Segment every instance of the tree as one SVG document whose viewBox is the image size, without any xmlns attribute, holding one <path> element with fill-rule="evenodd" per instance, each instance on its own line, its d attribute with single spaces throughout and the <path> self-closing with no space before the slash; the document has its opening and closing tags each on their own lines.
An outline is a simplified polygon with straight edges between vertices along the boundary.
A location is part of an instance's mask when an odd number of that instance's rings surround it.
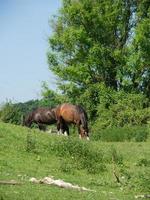
<svg viewBox="0 0 150 200">
<path fill-rule="evenodd" d="M 53 34 L 49 39 L 50 49 L 48 53 L 48 61 L 50 70 L 58 77 L 58 85 L 63 94 L 69 97 L 70 102 L 77 102 L 85 104 L 85 98 L 92 115 L 92 114 L 96 106 L 101 102 L 94 99 L 99 99 L 99 85 L 103 84 L 117 91 L 123 89 L 129 92 L 133 90 L 139 91 L 147 94 L 149 90 L 149 44 L 147 44 L 147 38 L 149 34 L 149 9 L 148 0 L 139 1 L 133 0 L 118 0 L 114 1 L 110 0 L 64 0 L 58 17 L 54 19 L 52 24 Z M 91 94 L 90 96 L 87 91 Z M 94 106 L 90 108 L 93 104 Z"/>
</svg>

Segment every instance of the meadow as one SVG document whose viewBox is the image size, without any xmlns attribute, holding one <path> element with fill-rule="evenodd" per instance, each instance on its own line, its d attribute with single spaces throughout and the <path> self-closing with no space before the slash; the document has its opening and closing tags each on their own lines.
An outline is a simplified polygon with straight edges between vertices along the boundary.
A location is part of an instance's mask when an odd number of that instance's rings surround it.
<svg viewBox="0 0 150 200">
<path fill-rule="evenodd" d="M 3 123 L 1 121 L 0 126 L 0 180 L 8 181 L 12 179 L 18 181 L 22 185 L 6 185 L 0 184 L 0 199 L 3 200 L 35 200 L 66 200 L 70 199 L 101 200 L 134 200 L 136 195 L 144 194 L 148 194 L 150 190 L 150 143 L 149 134 L 144 141 L 136 140 L 127 140 L 126 137 L 124 141 L 110 141 L 104 137 L 95 139 L 91 137 L 91 141 L 79 140 L 77 134 L 67 137 L 50 134 L 34 129 L 30 129 L 20 126 Z M 95 190 L 95 192 L 83 192 L 71 189 L 65 189 L 54 186 L 30 183 L 29 180 L 32 176 L 39 179 L 48 176 L 54 176 L 55 179 L 62 179 L 67 182 Z M 110 137 L 115 138 L 111 134 L 109 130 Z M 117 138 L 120 137 L 117 130 Z M 140 129 L 140 133 L 142 136 L 142 132 Z M 122 134 L 121 129 L 119 134 Z M 145 132 L 143 132 L 144 136 L 145 138 Z"/>
</svg>

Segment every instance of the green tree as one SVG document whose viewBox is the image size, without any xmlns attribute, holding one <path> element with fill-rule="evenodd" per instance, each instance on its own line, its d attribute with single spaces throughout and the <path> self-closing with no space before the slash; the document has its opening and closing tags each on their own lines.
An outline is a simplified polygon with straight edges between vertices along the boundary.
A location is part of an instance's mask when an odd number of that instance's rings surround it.
<svg viewBox="0 0 150 200">
<path fill-rule="evenodd" d="M 117 89 L 117 70 L 124 64 L 124 47 L 128 40 L 133 23 L 132 22 L 134 6 L 134 1 L 127 0 L 113 1 L 107 0 L 103 1 L 95 0 L 94 1 L 88 0 L 64 0 L 60 14 L 53 23 L 53 28 L 54 34 L 49 40 L 51 50 L 48 54 L 48 60 L 50 68 L 60 79 L 60 85 L 67 85 L 68 81 L 74 84 L 76 88 L 86 88 L 88 84 L 100 82 L 104 82 L 106 85 Z"/>
<path fill-rule="evenodd" d="M 150 72 L 149 68 L 149 7 L 148 0 L 139 1 L 133 0 L 118 0 L 114 1 L 110 0 L 63 0 L 62 7 L 60 10 L 59 14 L 52 22 L 53 34 L 49 39 L 50 49 L 48 53 L 48 61 L 50 70 L 58 77 L 58 86 L 62 93 L 67 96 L 70 102 L 80 103 L 87 107 L 91 117 L 93 118 L 98 104 L 100 103 L 99 99 L 101 84 L 103 84 L 117 91 L 123 89 L 127 92 L 131 92 L 135 91 L 142 92 L 147 95 L 150 94 L 149 89 Z"/>
<path fill-rule="evenodd" d="M 46 107 L 50 107 L 52 108 L 57 106 L 57 105 L 62 103 L 63 101 L 64 103 L 65 97 L 57 92 L 54 91 L 50 89 L 49 88 L 46 82 L 43 82 L 42 87 L 42 93 L 41 91 L 42 99 L 39 101 L 39 105 L 42 106 Z"/>
</svg>

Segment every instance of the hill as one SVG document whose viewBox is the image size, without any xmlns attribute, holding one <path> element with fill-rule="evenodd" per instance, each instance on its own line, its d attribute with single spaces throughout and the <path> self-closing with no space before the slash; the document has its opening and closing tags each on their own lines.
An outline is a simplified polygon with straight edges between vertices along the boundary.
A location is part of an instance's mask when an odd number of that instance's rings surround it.
<svg viewBox="0 0 150 200">
<path fill-rule="evenodd" d="M 53 200 L 84 199 L 88 200 L 92 199 L 96 200 L 117 199 L 134 199 L 135 195 L 146 194 L 150 191 L 149 169 L 150 165 L 150 144 L 149 140 L 146 142 L 115 142 L 87 141 L 82 141 L 75 137 L 76 136 L 67 138 L 62 136 L 52 135 L 34 129 L 30 129 L 19 126 L 2 123 L 0 123 L 0 160 L 1 171 L 0 180 L 15 180 L 23 184 L 19 185 L 0 185 L 0 200 L 11 199 L 22 199 L 26 200 L 30 199 L 43 200 L 51 199 Z M 74 190 L 61 188 L 54 186 L 50 186 L 30 183 L 29 178 L 34 177 L 39 179 L 46 176 L 53 176 L 57 179 L 62 179 L 73 184 L 96 190 L 96 192 L 82 192 Z"/>
</svg>

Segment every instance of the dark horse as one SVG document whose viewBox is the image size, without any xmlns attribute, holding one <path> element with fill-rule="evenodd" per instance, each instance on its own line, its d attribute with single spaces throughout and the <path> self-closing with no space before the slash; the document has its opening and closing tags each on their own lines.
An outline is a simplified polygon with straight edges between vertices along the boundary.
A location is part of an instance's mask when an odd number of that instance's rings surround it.
<svg viewBox="0 0 150 200">
<path fill-rule="evenodd" d="M 43 125 L 49 125 L 53 124 L 57 122 L 55 114 L 55 107 L 54 109 L 46 108 L 37 108 L 37 109 L 31 112 L 25 117 L 23 121 L 23 125 L 28 126 L 26 127 L 31 127 L 32 123 L 36 123 L 38 126 L 40 130 L 45 130 L 45 126 Z M 59 127 L 58 128 L 59 130 Z"/>
<path fill-rule="evenodd" d="M 55 113 L 57 120 L 58 127 L 62 130 L 63 134 L 65 132 L 67 132 L 67 135 L 69 135 L 69 129 L 67 124 L 73 123 L 74 125 L 75 123 L 78 128 L 79 136 L 82 138 L 87 138 L 89 141 L 89 136 L 88 131 L 89 133 L 88 126 L 88 122 L 87 114 L 84 109 L 80 106 L 78 105 L 74 105 L 66 103 L 62 104 L 55 108 Z"/>
</svg>

